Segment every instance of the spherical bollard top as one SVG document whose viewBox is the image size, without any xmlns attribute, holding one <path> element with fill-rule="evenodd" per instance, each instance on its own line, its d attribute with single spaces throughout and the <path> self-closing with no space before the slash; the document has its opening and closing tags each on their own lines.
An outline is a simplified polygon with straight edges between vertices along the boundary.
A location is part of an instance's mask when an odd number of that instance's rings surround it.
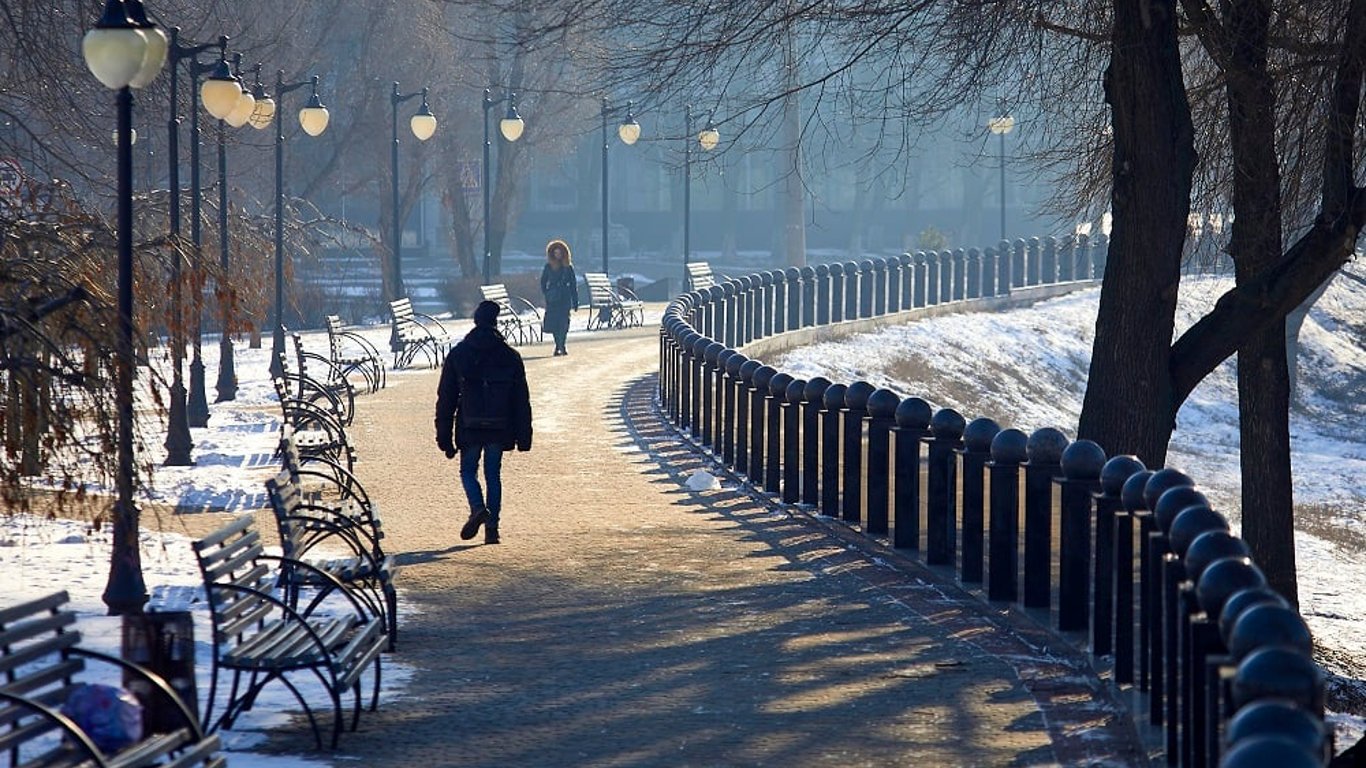
<svg viewBox="0 0 1366 768">
<path fill-rule="evenodd" d="M 709 287 L 708 292 L 709 300 L 713 302 L 719 302 L 723 300 L 725 296 L 725 289 L 719 284 Z"/>
<path fill-rule="evenodd" d="M 727 375 L 732 379 L 739 377 L 742 366 L 750 361 L 748 357 L 737 351 L 735 351 L 733 355 L 726 360 L 725 367 Z"/>
<path fill-rule="evenodd" d="M 929 256 L 924 250 L 918 251 L 913 255 L 913 260 L 916 266 L 924 265 Z"/>
<path fill-rule="evenodd" d="M 795 283 L 799 281 L 802 276 L 802 270 L 794 266 L 792 267 L 788 267 L 784 272 L 786 280 L 790 283 Z"/>
<path fill-rule="evenodd" d="M 1196 592 L 1197 600 L 1207 616 L 1219 616 L 1225 602 L 1230 596 L 1241 589 L 1266 585 L 1265 577 L 1248 556 L 1231 556 L 1216 560 L 1208 565 L 1201 574 L 1196 584 Z"/>
<path fill-rule="evenodd" d="M 924 430 L 928 428 L 933 412 L 931 405 L 923 399 L 918 397 L 909 397 L 902 400 L 898 407 L 895 415 L 897 426 L 904 429 L 913 429 Z"/>
<path fill-rule="evenodd" d="M 1236 659 L 1241 659 L 1258 648 L 1276 646 L 1290 648 L 1311 657 L 1313 650 L 1313 640 L 1309 629 L 1302 618 L 1294 609 L 1269 603 L 1263 603 L 1247 607 L 1234 623 L 1227 644 L 1230 654 Z"/>
<path fill-rule="evenodd" d="M 1155 472 L 1145 469 L 1134 473 L 1123 483 L 1120 493 L 1121 502 L 1125 509 L 1131 513 L 1148 509 L 1143 501 L 1143 490 L 1147 482 Z"/>
<path fill-rule="evenodd" d="M 871 259 L 863 259 L 858 265 L 860 271 L 864 273 L 872 273 L 876 268 L 874 261 Z"/>
<path fill-rule="evenodd" d="M 716 360 L 716 366 L 719 372 L 725 372 L 729 364 L 730 360 L 740 353 L 736 350 L 729 347 L 723 347 Z"/>
<path fill-rule="evenodd" d="M 793 382 L 793 377 L 789 374 L 785 372 L 778 372 L 770 378 L 768 385 L 769 393 L 772 397 L 785 400 L 788 386 Z"/>
<path fill-rule="evenodd" d="M 756 287 L 756 282 L 753 276 L 749 275 L 744 275 L 736 279 L 739 287 L 737 292 L 747 292 Z"/>
<path fill-rule="evenodd" d="M 1324 764 L 1321 759 L 1294 740 L 1283 735 L 1261 735 L 1244 739 L 1232 745 L 1219 761 L 1219 768 L 1265 768 L 1270 765 L 1279 768 L 1319 768 Z"/>
<path fill-rule="evenodd" d="M 889 420 L 893 418 L 901 401 L 900 397 L 891 390 L 883 388 L 875 391 L 869 396 L 866 405 L 869 416 L 875 419 Z"/>
<path fill-rule="evenodd" d="M 704 358 L 707 348 L 713 343 L 715 343 L 713 339 L 704 335 L 700 335 L 693 341 L 691 350 L 694 356 L 698 358 Z"/>
<path fill-rule="evenodd" d="M 827 411 L 838 411 L 844 408 L 845 399 L 847 388 L 844 384 L 835 383 L 826 387 L 822 395 L 822 402 L 823 408 Z"/>
<path fill-rule="evenodd" d="M 702 335 L 690 329 L 680 340 L 680 346 L 683 352 L 690 355 L 694 353 L 694 346 L 698 339 L 704 338 Z"/>
<path fill-rule="evenodd" d="M 1230 527 L 1226 517 L 1206 506 L 1194 505 L 1183 509 L 1171 523 L 1168 530 L 1169 543 L 1173 551 L 1180 557 L 1184 558 L 1192 542 L 1200 535 L 1208 531 L 1215 530 L 1229 531 Z"/>
<path fill-rule="evenodd" d="M 1158 497 L 1152 510 L 1157 524 L 1163 533 L 1169 533 L 1174 518 L 1186 509 L 1192 507 L 1210 508 L 1209 502 L 1206 496 L 1192 486 L 1181 485 L 1170 488 Z M 1148 485 L 1152 485 L 1151 479 Z"/>
<path fill-rule="evenodd" d="M 1144 491 L 1144 501 L 1146 509 L 1155 511 L 1157 502 L 1163 493 L 1172 488 L 1182 486 L 1193 486 L 1195 481 L 1181 471 L 1173 468 L 1164 468 L 1156 471 L 1145 486 Z"/>
<path fill-rule="evenodd" d="M 1029 464 L 1050 465 L 1060 463 L 1061 457 L 1069 442 L 1067 437 L 1059 430 L 1050 427 L 1046 427 L 1037 430 L 1030 435 L 1026 447 Z"/>
<path fill-rule="evenodd" d="M 855 261 L 850 261 L 843 264 L 842 269 L 846 276 L 852 276 L 857 274 L 859 270 L 859 266 Z"/>
<path fill-rule="evenodd" d="M 868 399 L 877 388 L 865 381 L 857 381 L 848 385 L 845 396 L 845 409 L 862 412 L 866 410 Z"/>
<path fill-rule="evenodd" d="M 1184 559 L 1187 576 L 1190 580 L 1198 582 L 1206 568 L 1215 561 L 1228 557 L 1246 557 L 1250 554 L 1247 545 L 1239 538 L 1226 531 L 1214 530 L 1197 535 L 1187 549 Z"/>
<path fill-rule="evenodd" d="M 967 451 L 975 453 L 986 453 L 990 451 L 994 439 L 1001 429 L 998 423 L 989 418 L 980 417 L 968 423 L 963 432 L 964 447 Z"/>
<path fill-rule="evenodd" d="M 720 356 L 727 348 L 723 343 L 713 341 L 705 347 L 703 354 L 703 358 L 705 362 L 713 366 L 718 364 Z"/>
<path fill-rule="evenodd" d="M 825 390 L 832 384 L 829 380 L 820 376 L 807 380 L 804 392 L 804 398 L 807 402 L 816 403 L 821 403 Z"/>
<path fill-rule="evenodd" d="M 1276 699 L 1263 699 L 1251 702 L 1237 711 L 1226 726 L 1226 738 L 1229 744 L 1235 747 L 1242 741 L 1267 736 L 1273 736 L 1285 738 L 1299 745 L 1313 754 L 1322 754 L 1327 738 L 1327 729 L 1323 721 L 1308 711 L 1288 701 Z"/>
<path fill-rule="evenodd" d="M 930 423 L 930 430 L 936 440 L 955 441 L 960 440 L 966 428 L 966 420 L 959 412 L 950 408 L 944 408 L 935 412 Z"/>
<path fill-rule="evenodd" d="M 1240 708 L 1254 701 L 1271 698 L 1285 699 L 1316 714 L 1323 712 L 1323 673 L 1310 657 L 1289 648 L 1271 646 L 1252 651 L 1238 664 L 1233 683 L 1233 697 L 1235 705 Z"/>
<path fill-rule="evenodd" d="M 772 273 L 769 271 L 762 271 L 756 275 L 760 285 L 764 287 L 769 287 L 772 283 Z"/>
<path fill-rule="evenodd" d="M 1218 618 L 1220 634 L 1226 645 L 1232 633 L 1235 623 L 1244 611 L 1256 605 L 1264 604 L 1277 605 L 1289 608 L 1289 602 L 1283 597 L 1269 587 L 1252 587 L 1237 591 L 1225 601 L 1224 607 Z"/>
<path fill-rule="evenodd" d="M 1063 476 L 1070 480 L 1098 481 L 1106 461 L 1104 450 L 1094 441 L 1083 439 L 1072 442 L 1064 449 L 1060 460 Z"/>
<path fill-rule="evenodd" d="M 809 265 L 807 265 L 800 268 L 800 278 L 808 282 L 811 280 L 818 274 L 818 270 Z"/>
<path fill-rule="evenodd" d="M 912 258 L 911 254 L 907 253 L 902 253 L 898 258 L 897 256 L 899 262 L 903 269 L 911 265 L 912 263 Z"/>
<path fill-rule="evenodd" d="M 747 385 L 753 385 L 756 372 L 764 366 L 758 360 L 748 359 L 740 367 L 739 372 L 741 380 Z"/>
<path fill-rule="evenodd" d="M 731 298 L 737 293 L 738 285 L 734 281 L 728 280 L 720 284 L 725 298 Z"/>
<path fill-rule="evenodd" d="M 761 365 L 754 373 L 752 381 L 753 388 L 762 392 L 767 392 L 770 381 L 779 372 L 772 367 L 767 365 Z"/>
<path fill-rule="evenodd" d="M 819 264 L 814 267 L 814 274 L 819 278 L 824 278 L 828 277 L 830 270 L 829 266 L 826 264 Z"/>
<path fill-rule="evenodd" d="M 787 403 L 794 405 L 799 405 L 805 401 L 805 391 L 807 383 L 804 379 L 793 379 L 789 384 L 783 396 Z"/>
<path fill-rule="evenodd" d="M 1012 428 L 1000 431 L 993 439 L 991 446 L 991 455 L 993 463 L 1002 465 L 1023 464 L 1028 458 L 1027 446 L 1028 437 L 1023 431 Z"/>
<path fill-rule="evenodd" d="M 1103 493 L 1111 497 L 1118 497 L 1125 482 L 1134 474 L 1145 470 L 1143 463 L 1133 455 L 1121 455 L 1112 457 L 1107 461 L 1102 469 L 1100 478 Z"/>
</svg>

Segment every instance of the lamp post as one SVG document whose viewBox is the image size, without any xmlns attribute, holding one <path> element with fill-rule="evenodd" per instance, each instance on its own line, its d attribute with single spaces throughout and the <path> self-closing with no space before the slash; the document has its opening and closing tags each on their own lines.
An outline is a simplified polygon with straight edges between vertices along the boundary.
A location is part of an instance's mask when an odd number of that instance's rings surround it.
<svg viewBox="0 0 1366 768">
<path fill-rule="evenodd" d="M 691 199 L 691 180 L 692 114 L 690 105 L 685 105 L 685 120 L 684 143 L 685 147 L 684 164 L 684 205 L 683 256 L 684 267 L 683 286 L 687 287 L 689 279 L 688 265 L 691 259 L 690 234 Z M 710 116 L 706 126 L 697 136 L 697 141 L 700 148 L 705 151 L 712 151 L 719 144 L 719 134 Z"/>
<path fill-rule="evenodd" d="M 602 226 L 602 270 L 605 275 L 609 272 L 609 248 L 608 244 L 609 224 L 608 150 L 609 146 L 607 129 L 610 110 L 607 97 L 603 95 L 601 103 L 602 137 L 602 168 L 601 191 Z M 620 139 L 626 145 L 632 145 L 639 139 L 641 128 L 633 115 L 633 102 L 628 101 L 626 107 L 626 116 L 617 131 Z"/>
<path fill-rule="evenodd" d="M 285 348 L 283 321 L 284 291 L 284 246 L 283 242 L 284 166 L 283 154 L 284 140 L 284 124 L 283 119 L 275 121 L 275 228 L 274 323 L 270 369 L 272 376 L 278 376 L 283 373 L 280 357 Z M 319 97 L 318 88 L 319 76 L 314 76 L 308 81 L 285 83 L 283 70 L 277 70 L 275 94 L 280 103 L 272 104 L 271 116 L 282 107 L 284 95 L 306 86 L 311 86 L 311 95 L 309 101 L 299 112 L 299 120 L 304 133 L 316 137 L 325 131 L 329 120 L 329 114 Z"/>
<path fill-rule="evenodd" d="M 203 272 L 202 263 L 202 193 L 200 151 L 202 140 L 198 108 L 200 101 L 211 116 L 221 119 L 231 112 L 242 94 L 240 82 L 234 77 L 226 59 L 227 36 L 222 36 L 219 42 L 219 60 L 213 64 L 201 66 L 197 60 L 192 60 L 191 71 L 192 96 L 191 111 L 191 187 L 192 195 L 191 236 L 195 256 L 196 292 L 194 307 L 193 355 L 190 370 L 190 387 L 188 405 L 189 422 L 191 427 L 207 427 L 209 416 L 205 387 L 205 372 L 202 357 Z M 198 89 L 193 88 L 197 76 L 206 71 L 212 73 Z"/>
<path fill-rule="evenodd" d="M 170 322 L 173 376 L 170 393 L 167 435 L 164 445 L 167 451 L 166 466 L 188 466 L 194 464 L 184 375 L 185 319 L 183 307 L 182 266 L 180 255 L 176 253 L 172 261 L 170 278 L 172 318 Z M 170 71 L 170 112 L 168 120 L 168 176 L 170 229 L 173 240 L 179 241 L 181 230 L 181 194 L 179 170 L 179 99 L 177 64 L 188 58 L 192 93 L 198 76 L 204 69 L 196 57 L 216 45 L 221 48 L 226 47 L 226 37 L 216 43 L 182 46 L 179 42 L 179 28 L 172 28 L 168 50 L 168 64 Z M 198 217 L 198 188 L 194 192 L 196 199 L 194 210 Z M 196 149 L 199 136 L 195 133 Z M 196 126 L 198 118 L 192 118 Z"/>
<path fill-rule="evenodd" d="M 1004 98 L 999 103 L 998 116 L 988 118 L 987 125 L 990 132 L 998 136 L 999 140 L 1000 187 L 1001 197 L 1001 218 L 1000 222 L 1001 234 L 1001 241 L 1006 239 L 1006 176 L 1005 153 L 1005 136 L 1015 127 L 1015 119 L 1006 112 Z"/>
<path fill-rule="evenodd" d="M 489 112 L 495 106 L 505 101 L 509 104 L 505 116 L 500 120 L 499 127 L 500 133 L 507 142 L 516 142 L 523 133 L 525 125 L 516 108 L 516 94 L 511 93 L 496 100 L 491 98 L 491 89 L 485 89 L 483 93 L 483 151 L 481 185 L 483 192 L 483 237 L 484 241 L 482 271 L 484 284 L 491 283 L 491 250 L 490 227 L 491 194 L 490 175 L 490 157 L 491 147 L 489 123 Z"/>
<path fill-rule="evenodd" d="M 216 402 L 233 401 L 237 392 L 233 347 L 230 330 L 232 303 L 229 299 L 228 271 L 230 266 L 230 240 L 229 236 L 226 132 L 228 127 L 240 127 L 246 124 L 255 109 L 255 99 L 240 77 L 241 53 L 236 53 L 230 78 L 237 91 L 235 100 L 224 115 L 214 109 L 207 91 L 209 85 L 216 81 L 224 97 L 218 107 L 227 106 L 231 90 L 220 78 L 220 69 L 206 84 L 205 104 L 212 114 L 219 119 L 217 152 L 219 191 L 219 235 L 220 281 L 218 288 L 220 309 L 220 355 L 216 387 L 217 395 Z M 225 59 L 220 65 L 226 65 Z"/>
<path fill-rule="evenodd" d="M 410 128 L 414 136 L 420 141 L 426 141 L 434 134 L 436 127 L 436 119 L 429 108 L 428 99 L 428 88 L 424 87 L 419 91 L 406 94 L 401 93 L 398 82 L 394 82 L 391 94 L 392 117 L 391 122 L 392 147 L 391 154 L 393 222 L 393 236 L 392 253 L 393 259 L 394 295 L 389 299 L 396 299 L 404 295 L 401 260 L 402 219 L 400 208 L 401 201 L 398 178 L 399 145 L 398 122 L 398 106 L 404 102 L 421 95 L 421 104 L 417 113 L 410 118 Z"/>
<path fill-rule="evenodd" d="M 133 432 L 134 323 L 133 318 L 133 270 L 132 89 L 147 86 L 163 67 L 167 52 L 166 36 L 146 20 L 139 2 L 132 11 L 139 19 L 130 19 L 129 4 L 121 0 L 107 0 L 102 16 L 84 38 L 82 48 L 87 66 L 100 82 L 117 93 L 117 304 L 118 318 L 115 373 L 116 425 L 116 492 L 110 574 L 102 598 L 112 616 L 140 612 L 148 597 L 141 570 L 137 508 L 134 498 L 136 483 Z"/>
</svg>

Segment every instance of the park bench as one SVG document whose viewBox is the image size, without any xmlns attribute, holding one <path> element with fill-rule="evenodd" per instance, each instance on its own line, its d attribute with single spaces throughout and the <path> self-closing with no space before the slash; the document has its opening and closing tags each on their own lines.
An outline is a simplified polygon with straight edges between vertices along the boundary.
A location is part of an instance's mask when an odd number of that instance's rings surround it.
<svg viewBox="0 0 1366 768">
<path fill-rule="evenodd" d="M 340 369 L 332 364 L 330 358 L 305 350 L 301 335 L 285 329 L 286 335 L 291 339 L 294 353 L 292 366 L 288 354 L 282 353 L 280 363 L 281 376 L 292 386 L 292 392 L 296 398 L 309 401 L 335 413 L 344 426 L 349 426 L 354 418 L 356 390 Z"/>
<path fill-rule="evenodd" d="M 452 340 L 443 325 L 432 316 L 414 311 L 410 298 L 403 298 L 389 302 L 392 319 L 391 347 L 394 351 L 394 368 L 404 368 L 412 365 L 420 354 L 430 367 L 435 367 L 441 364 Z"/>
<path fill-rule="evenodd" d="M 688 291 L 703 291 L 709 289 L 717 284 L 716 277 L 709 263 L 702 261 L 691 261 L 686 265 L 688 281 Z"/>
<path fill-rule="evenodd" d="M 370 670 L 374 682 L 369 709 L 377 709 L 381 678 L 381 655 L 388 642 L 382 618 L 372 615 L 359 599 L 329 575 L 304 562 L 266 554 L 249 513 L 192 544 L 202 574 L 212 628 L 212 667 L 205 719 L 211 721 L 221 675 L 232 677 L 218 727 L 231 728 L 235 718 L 250 708 L 264 686 L 278 680 L 294 694 L 308 718 L 320 749 L 322 745 L 322 729 L 307 698 L 292 676 L 303 671 L 322 685 L 333 707 L 331 747 L 337 746 L 344 723 L 343 696 L 349 691 L 354 701 L 350 730 L 357 728 L 362 707 L 362 677 Z M 310 603 L 309 610 L 296 610 L 281 593 L 281 575 L 271 564 L 297 571 L 311 571 L 312 577 L 330 585 L 328 593 L 340 598 L 326 603 Z"/>
<path fill-rule="evenodd" d="M 69 595 L 64 591 L 0 609 L 0 754 L 7 754 L 11 766 L 101 766 L 109 768 L 130 768 L 153 765 L 176 768 L 225 766 L 218 735 L 204 733 L 195 710 L 161 677 L 132 662 L 82 647 L 82 634 L 74 628 L 76 614 L 68 608 Z M 88 660 L 116 667 L 125 680 L 137 680 L 138 688 L 156 697 L 179 724 L 164 729 L 154 728 L 145 720 L 142 738 L 110 755 L 102 751 L 82 727 L 60 710 L 79 684 L 75 679 L 85 673 Z"/>
<path fill-rule="evenodd" d="M 365 604 L 370 613 L 383 621 L 391 651 L 396 647 L 397 601 L 394 580 L 398 567 L 393 558 L 383 552 L 379 540 L 382 534 L 368 510 L 356 503 L 327 504 L 305 499 L 296 466 L 291 466 L 298 457 L 295 453 L 277 475 L 265 481 L 285 560 L 281 568 L 282 583 L 290 606 L 296 608 L 304 591 L 311 591 L 310 606 L 325 600 L 334 584 L 339 583 Z M 316 578 L 315 571 L 294 569 L 288 563 L 303 560 L 332 578 Z"/>
<path fill-rule="evenodd" d="M 367 339 L 359 333 L 346 330 L 341 318 L 336 315 L 326 315 L 326 321 L 329 343 L 329 351 L 332 364 L 341 370 L 343 376 L 349 377 L 354 373 L 359 373 L 363 378 L 367 391 L 373 393 L 386 386 L 386 369 L 378 349 Z"/>
<path fill-rule="evenodd" d="M 527 299 L 509 294 L 505 284 L 480 285 L 482 300 L 491 301 L 499 305 L 499 329 L 508 340 L 515 344 L 538 343 L 542 340 L 542 316 L 534 304 Z"/>
<path fill-rule="evenodd" d="M 635 294 L 625 287 L 614 287 L 606 273 L 585 273 L 584 278 L 589 294 L 589 316 L 587 326 L 589 330 L 605 328 L 624 328 L 644 325 L 644 304 Z"/>
<path fill-rule="evenodd" d="M 280 405 L 282 417 L 282 430 L 286 427 L 292 429 L 293 439 L 303 456 L 325 458 L 344 467 L 349 471 L 354 469 L 355 453 L 344 426 L 337 413 L 318 404 L 293 396 L 286 379 L 273 376 L 273 382 Z"/>
</svg>

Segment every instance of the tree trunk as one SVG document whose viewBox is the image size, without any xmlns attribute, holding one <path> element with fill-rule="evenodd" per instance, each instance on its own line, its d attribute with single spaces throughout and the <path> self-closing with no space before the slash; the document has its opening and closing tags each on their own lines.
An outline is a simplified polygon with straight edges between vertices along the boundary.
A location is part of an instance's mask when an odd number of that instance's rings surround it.
<svg viewBox="0 0 1366 768">
<path fill-rule="evenodd" d="M 806 266 L 805 207 L 805 186 L 802 176 L 802 158 L 801 153 L 802 133 L 797 89 L 797 61 L 794 50 L 794 32 L 790 27 L 786 32 L 784 51 L 784 62 L 788 92 L 784 97 L 782 110 L 784 145 L 782 152 L 785 156 L 784 169 L 783 208 L 785 263 L 790 266 Z"/>
<path fill-rule="evenodd" d="M 1176 14 L 1172 0 L 1136 3 L 1114 2 L 1115 21 L 1110 64 L 1105 77 L 1106 101 L 1111 105 L 1114 143 L 1112 206 L 1114 225 L 1098 314 L 1091 366 L 1077 436 L 1099 441 L 1111 455 L 1133 453 L 1151 467 L 1164 464 L 1175 413 L 1168 365 L 1195 156 L 1190 111 L 1184 88 L 1176 34 Z"/>
</svg>

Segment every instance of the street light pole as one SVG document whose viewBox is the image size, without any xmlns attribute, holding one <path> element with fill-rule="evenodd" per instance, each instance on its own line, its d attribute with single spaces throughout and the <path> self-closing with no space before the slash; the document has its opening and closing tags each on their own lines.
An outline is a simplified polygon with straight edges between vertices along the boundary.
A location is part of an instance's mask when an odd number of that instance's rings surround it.
<svg viewBox="0 0 1366 768">
<path fill-rule="evenodd" d="M 275 202 L 274 327 L 272 335 L 272 352 L 269 367 L 272 375 L 277 377 L 283 374 L 281 356 L 285 350 L 283 318 L 284 296 L 284 258 L 283 225 L 284 185 L 284 136 L 283 103 L 285 95 L 305 86 L 311 86 L 312 94 L 309 102 L 300 112 L 300 124 L 309 136 L 317 136 L 325 130 L 328 120 L 328 112 L 321 102 L 318 92 L 319 76 L 314 76 L 308 81 L 284 83 L 284 70 L 277 70 L 275 87 L 276 111 L 279 115 L 275 122 Z"/>
<path fill-rule="evenodd" d="M 692 134 L 692 115 L 690 105 L 685 105 L 685 122 L 684 141 L 685 145 L 684 168 L 684 228 L 683 235 L 684 267 L 683 286 L 688 287 L 690 276 L 688 268 L 691 259 L 690 232 L 691 198 L 691 148 L 694 138 Z M 703 151 L 712 151 L 719 143 L 719 133 L 709 117 L 706 128 L 697 134 L 696 140 Z"/>
<path fill-rule="evenodd" d="M 487 285 L 491 282 L 491 241 L 490 218 L 491 206 L 490 161 L 491 146 L 489 122 L 489 113 L 492 107 L 505 101 L 509 104 L 507 114 L 500 122 L 500 134 L 509 142 L 515 142 L 522 134 L 525 125 L 516 109 L 516 93 L 511 93 L 496 100 L 491 98 L 491 89 L 485 89 L 483 93 L 483 151 L 481 185 L 483 192 L 483 256 L 482 269 L 483 283 Z"/>
<path fill-rule="evenodd" d="M 387 298 L 393 300 L 402 297 L 405 293 L 403 285 L 401 255 L 402 221 L 400 206 L 401 202 L 398 177 L 399 147 L 398 120 L 398 105 L 420 95 L 422 99 L 419 111 L 410 119 L 410 127 L 418 141 L 425 141 L 434 133 L 436 121 L 430 110 L 427 98 L 429 89 L 425 87 L 419 91 L 406 94 L 401 93 L 398 82 L 394 82 L 391 94 L 392 117 L 391 122 L 391 179 L 393 230 L 392 252 L 393 295 Z"/>
<path fill-rule="evenodd" d="M 185 339 L 185 322 L 181 255 L 177 250 L 173 255 L 170 274 L 171 314 L 170 328 L 173 376 L 169 399 L 167 436 L 164 445 L 167 451 L 165 466 L 189 466 L 194 464 L 184 377 Z M 179 168 L 179 99 L 177 66 L 182 59 L 190 59 L 192 83 L 197 76 L 197 54 L 213 48 L 214 44 L 180 46 L 179 41 L 179 28 L 172 28 L 168 50 L 168 63 L 170 78 L 170 112 L 168 120 L 168 176 L 170 229 L 173 241 L 178 246 L 181 233 L 181 194 Z"/>
<path fill-rule="evenodd" d="M 998 115 L 988 119 L 987 124 L 988 129 L 999 137 L 999 165 L 1001 202 L 1000 225 L 1002 242 L 1006 237 L 1006 175 L 1005 152 L 1005 136 L 1014 128 L 1015 119 L 1005 111 L 1005 99 L 1000 99 Z"/>
<path fill-rule="evenodd" d="M 601 99 L 602 147 L 601 205 L 602 219 L 601 227 L 602 241 L 601 245 L 602 261 L 602 270 L 604 274 L 609 274 L 609 187 L 608 154 L 609 146 L 607 129 L 609 113 L 608 98 L 604 95 Z M 618 128 L 618 135 L 622 142 L 629 146 L 635 143 L 640 134 L 640 126 L 633 116 L 633 102 L 628 101 L 626 107 L 626 117 Z"/>
<path fill-rule="evenodd" d="M 139 538 L 139 512 L 134 497 L 137 483 L 134 454 L 133 387 L 134 369 L 133 266 L 132 89 L 145 87 L 159 73 L 166 59 L 167 43 L 164 33 L 146 21 L 139 3 L 134 10 L 137 20 L 130 18 L 130 7 L 122 0 L 108 0 L 101 18 L 83 40 L 83 54 L 88 67 L 100 82 L 117 93 L 117 315 L 115 382 L 116 417 L 116 499 L 113 514 L 113 541 L 109 579 L 102 597 L 112 616 L 140 612 L 148 597 L 141 569 Z"/>
</svg>

